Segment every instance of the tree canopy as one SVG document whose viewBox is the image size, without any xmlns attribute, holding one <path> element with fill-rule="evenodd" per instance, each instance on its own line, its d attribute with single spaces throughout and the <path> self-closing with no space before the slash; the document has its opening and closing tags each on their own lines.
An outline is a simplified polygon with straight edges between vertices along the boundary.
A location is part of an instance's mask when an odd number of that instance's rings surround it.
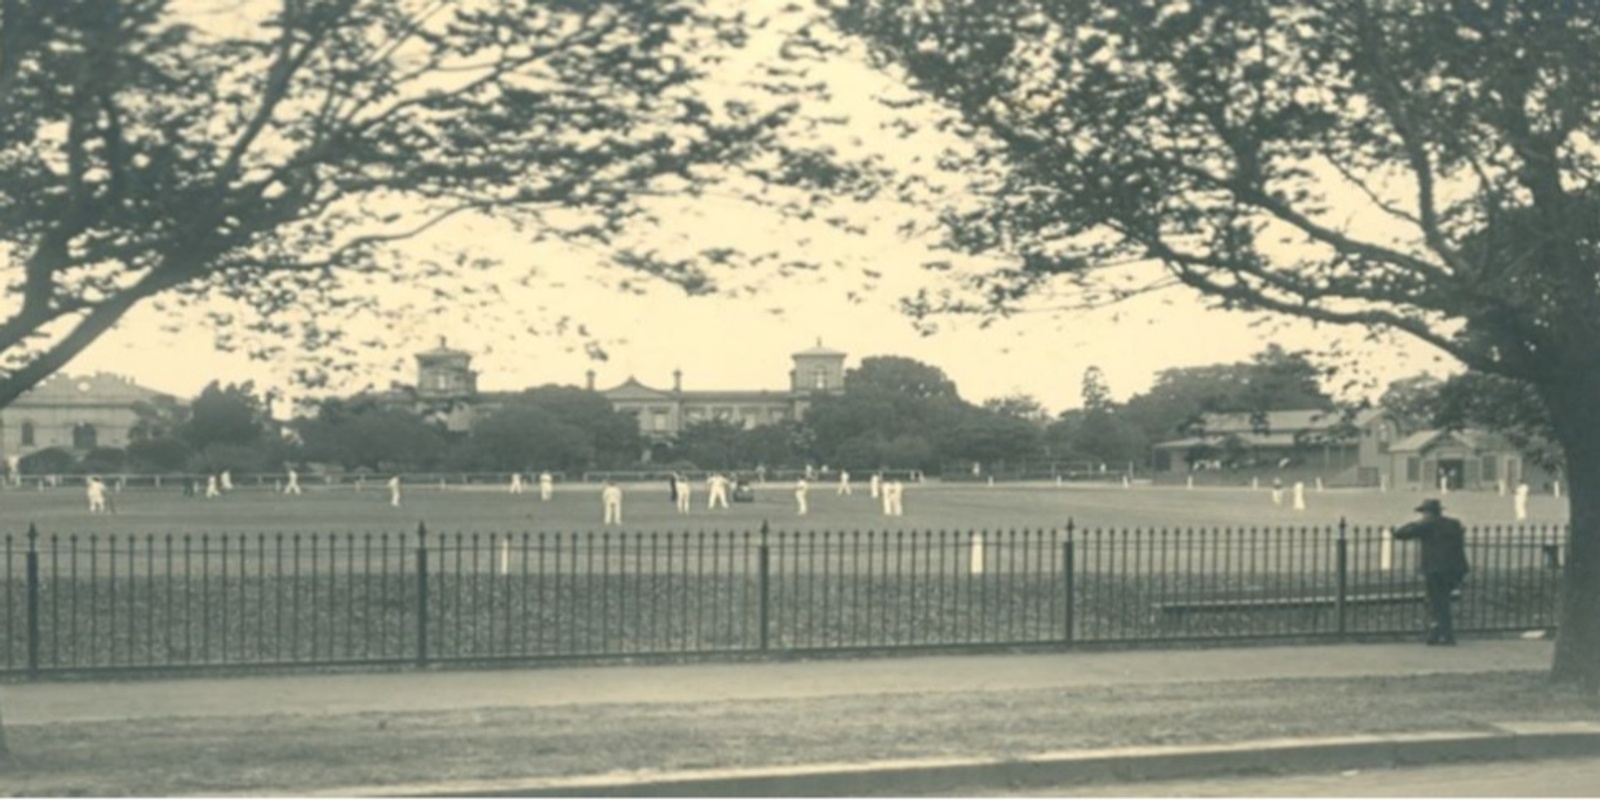
<svg viewBox="0 0 1600 800">
<path fill-rule="evenodd" d="M 8 292 L 0 306 L 0 405 L 61 367 L 139 304 L 155 298 L 204 298 L 222 337 L 239 328 L 254 333 L 253 355 L 350 350 L 362 344 L 317 311 L 371 309 L 379 300 L 361 287 L 362 276 L 451 276 L 486 262 L 466 248 L 438 262 L 399 255 L 394 245 L 474 214 L 519 227 L 530 240 L 559 236 L 604 244 L 643 214 L 640 197 L 702 190 L 732 169 L 785 115 L 789 100 L 714 99 L 698 84 L 708 67 L 745 39 L 733 18 L 691 0 L 304 0 L 236 4 L 233 14 L 203 14 L 184 0 L 6 0 L 0 20 L 0 265 Z"/>
<path fill-rule="evenodd" d="M 1600 690 L 1600 436 L 1600 208 L 1596 142 L 1600 137 L 1600 0 L 1445 0 L 1250 0 L 1189 4 L 1156 0 L 835 0 L 827 4 L 836 28 L 866 43 L 877 63 L 921 92 L 922 103 L 898 102 L 907 117 L 942 113 L 963 141 L 943 162 L 974 177 L 959 195 L 919 199 L 943 205 L 952 248 L 1001 260 L 971 281 L 986 308 L 1012 311 L 1055 289 L 1114 299 L 1149 286 L 1188 285 L 1225 308 L 1282 313 L 1315 321 L 1406 333 L 1455 356 L 1472 369 L 1524 382 L 1546 409 L 1571 481 L 1572 554 L 1563 576 L 1561 631 L 1553 673 L 1558 680 Z M 1159 265 L 1165 277 L 1149 284 L 1109 282 L 1130 263 Z M 922 191 L 923 184 L 884 181 L 885 189 Z"/>
</svg>

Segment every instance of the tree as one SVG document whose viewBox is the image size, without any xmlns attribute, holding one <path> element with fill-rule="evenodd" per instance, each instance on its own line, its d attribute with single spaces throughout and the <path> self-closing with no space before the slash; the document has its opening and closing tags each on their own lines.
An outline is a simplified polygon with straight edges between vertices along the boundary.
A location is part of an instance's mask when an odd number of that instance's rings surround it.
<svg viewBox="0 0 1600 800">
<path fill-rule="evenodd" d="M 963 157 L 977 179 L 968 192 L 978 200 L 949 210 L 952 247 L 1002 257 L 1009 265 L 978 277 L 989 307 L 1015 310 L 1047 288 L 1069 285 L 1111 300 L 1129 293 L 1100 280 L 1128 262 L 1151 262 L 1166 271 L 1157 284 L 1191 286 L 1224 308 L 1280 313 L 1325 323 L 1404 333 L 1450 354 L 1475 371 L 1524 383 L 1546 412 L 1570 480 L 1571 557 L 1563 567 L 1559 637 L 1550 677 L 1559 684 L 1600 691 L 1600 435 L 1600 189 L 1594 140 L 1600 133 L 1600 81 L 1594 68 L 1600 40 L 1598 0 L 1456 0 L 1420 4 L 1403 0 L 1259 0 L 1176 4 L 1152 0 L 943 0 L 839 0 L 830 4 L 833 21 L 959 122 L 966 148 L 940 164 L 948 174 Z"/>
<path fill-rule="evenodd" d="M 1002 416 L 1043 424 L 1048 420 L 1049 414 L 1038 400 L 1030 395 L 1019 393 L 1003 397 L 986 399 L 981 407 L 985 410 Z"/>
<path fill-rule="evenodd" d="M 1392 381 L 1379 398 L 1378 406 L 1396 418 L 1404 430 L 1411 431 L 1435 427 L 1440 389 L 1444 382 L 1426 372 Z"/>
<path fill-rule="evenodd" d="M 743 40 L 743 30 L 694 0 L 288 0 L 240 4 L 237 15 L 201 17 L 173 0 L 6 0 L 0 20 L 0 239 L 8 301 L 0 306 L 0 407 L 60 368 L 135 307 L 154 298 L 207 299 L 224 344 L 240 329 L 253 336 L 252 355 L 354 350 L 318 311 L 372 309 L 379 297 L 362 289 L 362 278 L 447 277 L 488 261 L 463 252 L 438 264 L 407 261 L 393 246 L 458 220 L 493 218 L 539 237 L 609 243 L 633 220 L 649 220 L 638 202 L 643 195 L 692 194 L 738 166 L 752 144 L 783 122 L 790 99 L 711 100 L 698 83 L 708 66 Z M 704 279 L 679 269 L 662 276 L 687 285 Z"/>
<path fill-rule="evenodd" d="M 323 403 L 315 417 L 299 420 L 294 425 L 303 444 L 299 455 L 307 461 L 336 463 L 347 469 L 418 469 L 437 463 L 444 455 L 446 447 L 444 434 L 438 428 L 405 411 L 381 409 L 361 404 L 350 406 L 340 401 L 332 400 Z"/>
<path fill-rule="evenodd" d="M 584 430 L 566 422 L 543 406 L 523 399 L 497 409 L 475 424 L 471 436 L 475 451 L 487 457 L 479 466 L 497 471 L 528 471 L 550 469 L 581 471 L 593 463 L 594 447 L 592 437 Z"/>
<path fill-rule="evenodd" d="M 194 449 L 201 450 L 214 445 L 250 446 L 259 442 L 265 433 L 268 420 L 264 402 L 255 394 L 253 383 L 223 385 L 213 380 L 204 387 L 191 405 L 188 420 L 181 426 L 181 435 Z"/>
<path fill-rule="evenodd" d="M 845 392 L 857 394 L 887 394 L 920 399 L 938 398 L 954 400 L 958 398 L 956 386 L 939 368 L 908 358 L 897 356 L 870 356 L 862 359 L 860 365 L 845 375 Z"/>
</svg>

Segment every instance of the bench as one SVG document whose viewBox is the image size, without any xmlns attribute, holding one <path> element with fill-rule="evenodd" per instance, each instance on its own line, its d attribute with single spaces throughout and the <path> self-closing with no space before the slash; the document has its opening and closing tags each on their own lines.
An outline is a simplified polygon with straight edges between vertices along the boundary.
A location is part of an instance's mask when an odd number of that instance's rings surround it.
<svg viewBox="0 0 1600 800">
<path fill-rule="evenodd" d="M 1325 608 L 1332 608 L 1338 605 L 1338 596 L 1333 594 L 1292 595 L 1184 600 L 1153 603 L 1153 610 L 1164 616 L 1174 616 L 1194 612 L 1213 612 Z M 1417 589 L 1401 591 L 1363 592 L 1347 594 L 1344 599 L 1345 606 L 1368 605 L 1381 605 L 1425 602 L 1425 591 Z M 1461 594 L 1459 589 L 1452 592 L 1452 600 L 1460 600 Z"/>
</svg>

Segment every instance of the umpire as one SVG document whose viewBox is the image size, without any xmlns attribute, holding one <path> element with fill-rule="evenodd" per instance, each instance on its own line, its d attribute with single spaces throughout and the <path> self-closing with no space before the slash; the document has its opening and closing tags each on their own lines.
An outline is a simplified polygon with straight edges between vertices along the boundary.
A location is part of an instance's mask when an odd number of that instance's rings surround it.
<svg viewBox="0 0 1600 800">
<path fill-rule="evenodd" d="M 1426 593 L 1432 624 L 1426 645 L 1455 645 L 1451 601 L 1452 595 L 1470 570 L 1465 551 L 1465 533 L 1462 524 L 1456 519 L 1444 516 L 1441 502 L 1436 499 L 1426 499 L 1415 509 L 1423 518 L 1407 524 L 1394 531 L 1394 538 L 1400 540 L 1417 540 L 1421 547 L 1419 570 L 1425 581 Z"/>
</svg>

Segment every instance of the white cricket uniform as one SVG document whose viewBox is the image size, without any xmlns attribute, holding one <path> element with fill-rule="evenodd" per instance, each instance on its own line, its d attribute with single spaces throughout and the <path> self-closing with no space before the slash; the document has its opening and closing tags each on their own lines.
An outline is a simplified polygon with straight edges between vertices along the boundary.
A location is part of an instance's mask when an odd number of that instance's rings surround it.
<svg viewBox="0 0 1600 800">
<path fill-rule="evenodd" d="M 401 482 L 397 475 L 386 482 L 390 492 L 390 506 L 399 508 L 401 499 Z"/>
<path fill-rule="evenodd" d="M 837 494 L 842 495 L 853 495 L 851 484 L 850 472 L 841 470 L 838 483 Z"/>
<path fill-rule="evenodd" d="M 708 509 L 713 509 L 719 506 L 724 509 L 728 508 L 727 490 L 728 480 L 723 476 L 719 474 L 711 477 L 708 481 Z"/>
<path fill-rule="evenodd" d="M 105 485 L 97 479 L 93 479 L 87 482 L 86 491 L 88 506 L 90 513 L 100 513 L 105 511 Z"/>
<path fill-rule="evenodd" d="M 692 484 L 686 479 L 675 480 L 676 505 L 678 512 L 684 514 L 689 513 L 691 509 L 692 493 Z"/>
<path fill-rule="evenodd" d="M 553 492 L 553 477 L 547 472 L 543 472 L 539 477 L 539 484 L 541 500 L 546 501 L 550 500 Z"/>
<path fill-rule="evenodd" d="M 614 485 L 609 485 L 602 490 L 603 513 L 603 524 L 610 525 L 620 525 L 622 521 L 622 490 Z"/>
<path fill-rule="evenodd" d="M 806 479 L 801 479 L 796 483 L 794 495 L 797 505 L 797 515 L 804 516 L 808 513 L 807 495 L 809 487 Z"/>
</svg>

